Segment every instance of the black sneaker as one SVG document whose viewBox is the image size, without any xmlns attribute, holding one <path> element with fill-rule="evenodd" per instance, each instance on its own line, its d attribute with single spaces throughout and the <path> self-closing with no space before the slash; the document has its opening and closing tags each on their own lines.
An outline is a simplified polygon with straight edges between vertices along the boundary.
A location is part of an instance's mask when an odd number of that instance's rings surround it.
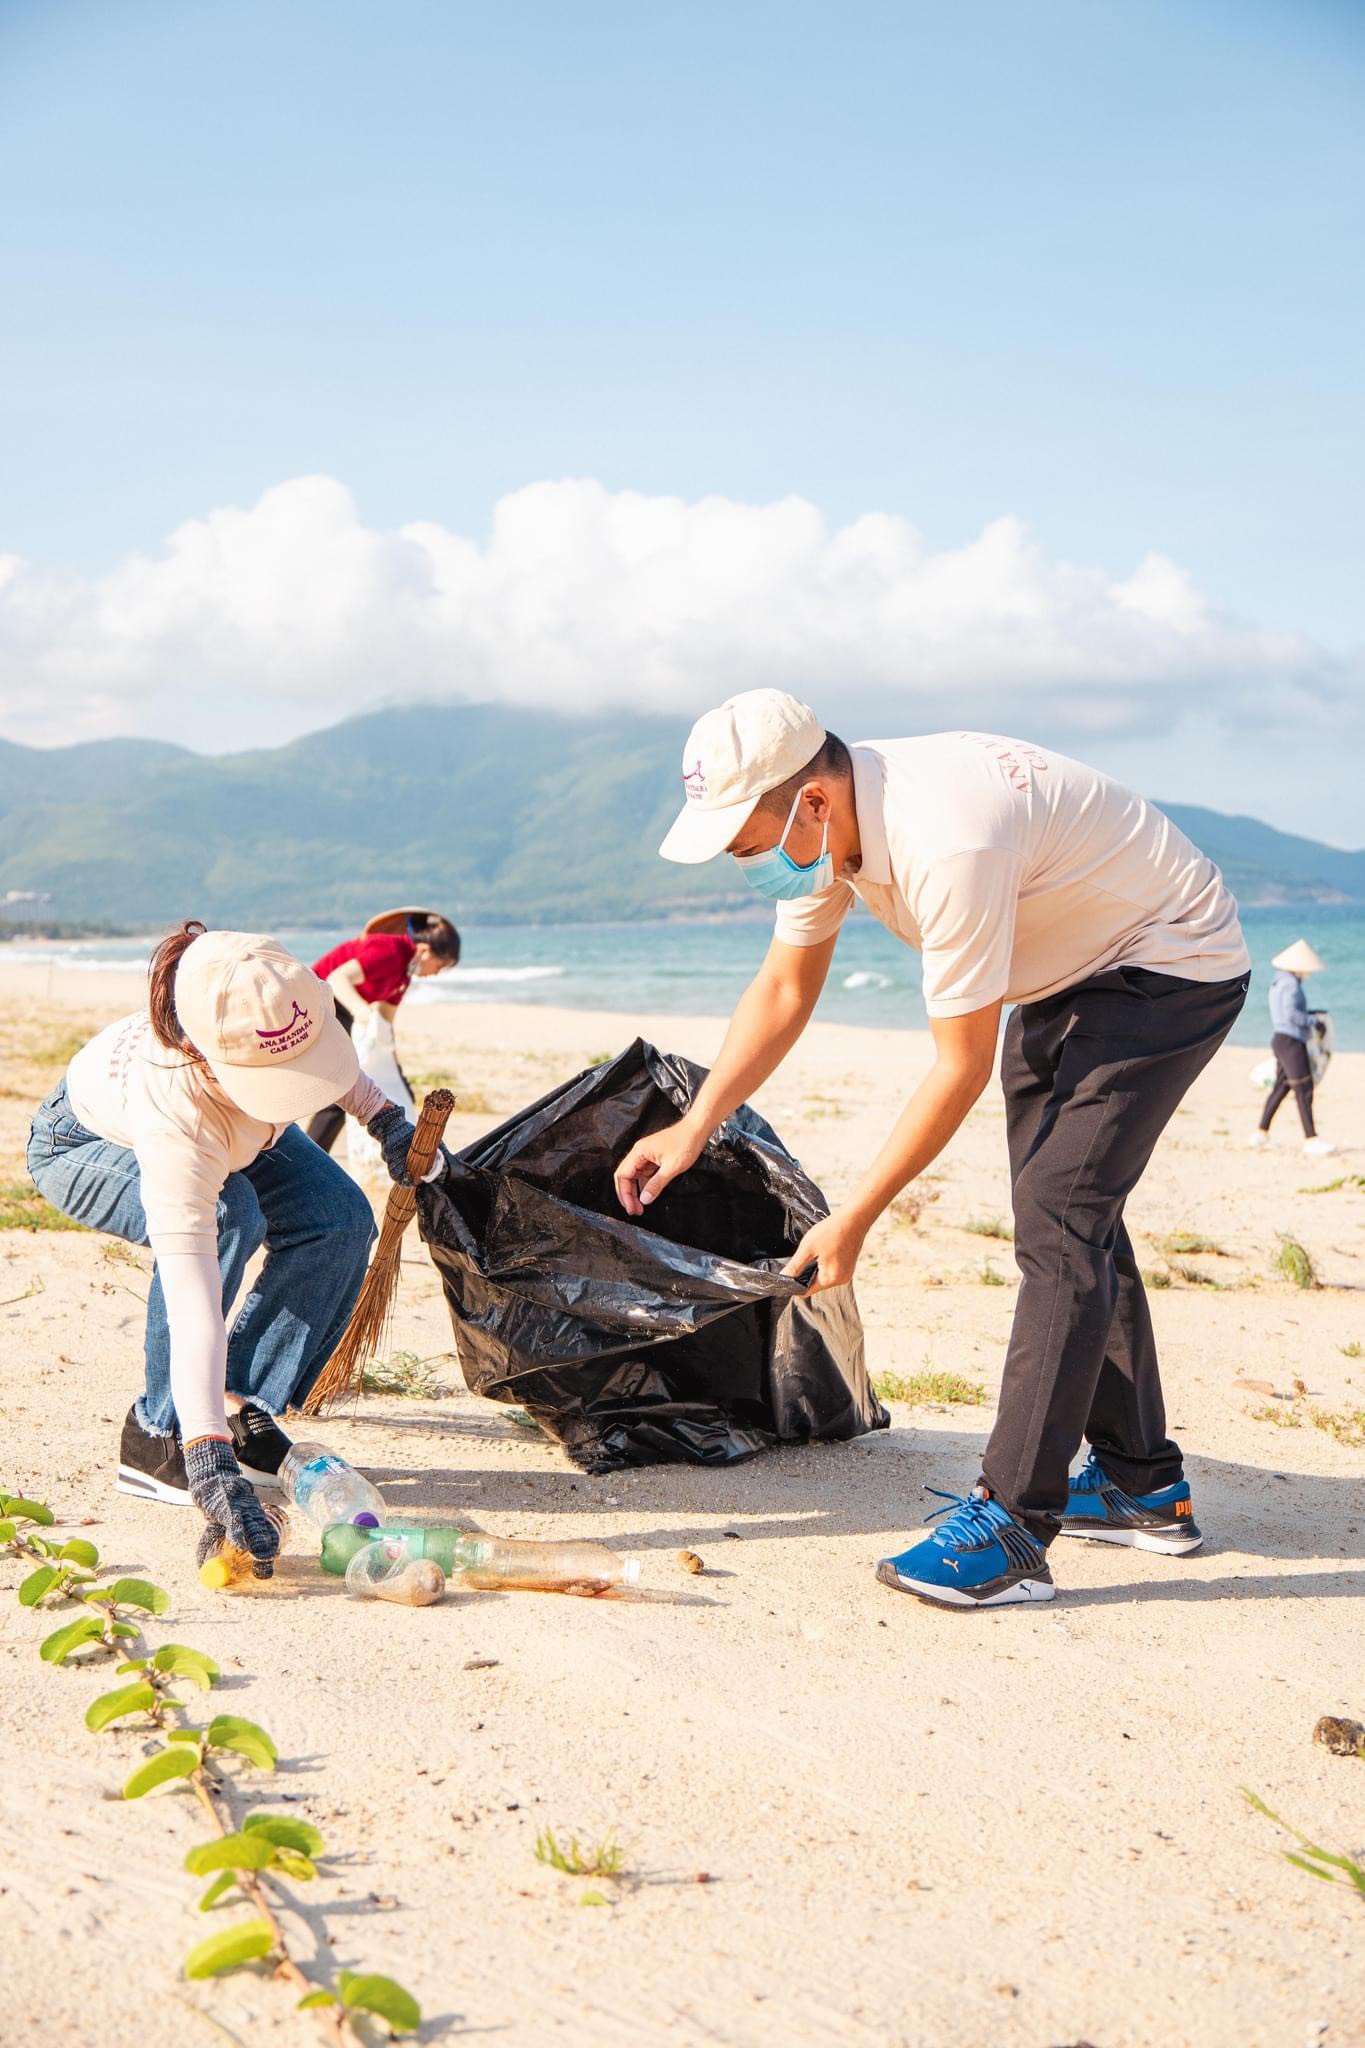
<svg viewBox="0 0 1365 2048">
<path fill-rule="evenodd" d="M 117 1490 L 140 1498 L 172 1504 L 192 1505 L 181 1444 L 176 1435 L 165 1436 L 147 1430 L 139 1423 L 134 1406 L 129 1411 L 122 1429 L 116 1485 Z"/>
<path fill-rule="evenodd" d="M 272 1413 L 247 1400 L 239 1410 L 229 1412 L 227 1418 L 233 1446 L 239 1465 L 257 1486 L 279 1486 L 278 1471 L 293 1443 L 282 1430 Z"/>
</svg>

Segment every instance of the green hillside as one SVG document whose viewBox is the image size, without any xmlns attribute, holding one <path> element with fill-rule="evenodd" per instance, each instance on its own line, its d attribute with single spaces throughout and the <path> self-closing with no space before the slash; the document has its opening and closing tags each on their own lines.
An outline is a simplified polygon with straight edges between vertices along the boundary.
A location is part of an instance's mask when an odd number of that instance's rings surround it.
<svg viewBox="0 0 1365 2048">
<path fill-rule="evenodd" d="M 567 717 L 486 705 L 387 709 L 268 750 L 208 758 L 150 741 L 114 740 L 41 751 L 0 741 L 0 890 L 37 890 L 51 896 L 50 917 L 156 925 L 194 914 L 219 923 L 341 923 L 361 918 L 386 901 L 431 899 L 467 920 L 507 921 L 627 918 L 752 905 L 728 863 L 687 870 L 658 862 L 653 852 L 676 807 L 680 722 L 665 718 Z M 1174 804 L 1168 812 L 1220 865 L 1243 901 L 1365 900 L 1365 852 L 1345 852 L 1276 831 L 1255 820 Z"/>
</svg>

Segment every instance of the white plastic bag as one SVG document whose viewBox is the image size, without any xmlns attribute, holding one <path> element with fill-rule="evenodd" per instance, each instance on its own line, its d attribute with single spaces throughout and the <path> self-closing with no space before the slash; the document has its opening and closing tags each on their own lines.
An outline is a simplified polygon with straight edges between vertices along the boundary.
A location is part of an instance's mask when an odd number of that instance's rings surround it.
<svg viewBox="0 0 1365 2048">
<path fill-rule="evenodd" d="M 377 1014 L 355 1026 L 353 1038 L 362 1071 L 376 1083 L 409 1120 L 415 1122 L 415 1105 L 399 1071 L 392 1023 Z M 388 1180 L 381 1149 L 362 1124 L 353 1118 L 347 1118 L 347 1166 L 353 1177 L 363 1182 Z"/>
</svg>

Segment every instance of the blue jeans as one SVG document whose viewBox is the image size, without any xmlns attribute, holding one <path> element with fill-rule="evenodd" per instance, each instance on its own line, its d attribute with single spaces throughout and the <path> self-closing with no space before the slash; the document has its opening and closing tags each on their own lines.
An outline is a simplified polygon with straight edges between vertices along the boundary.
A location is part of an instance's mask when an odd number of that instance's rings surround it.
<svg viewBox="0 0 1365 2048">
<path fill-rule="evenodd" d="M 226 1389 L 277 1413 L 304 1399 L 336 1346 L 360 1289 L 376 1232 L 369 1201 L 357 1184 L 294 1125 L 247 1167 L 227 1176 L 217 1206 L 218 1250 L 225 1316 L 254 1253 L 264 1244 L 267 1258 L 228 1335 Z M 34 1116 L 27 1156 L 28 1172 L 45 1199 L 75 1221 L 133 1243 L 148 1244 L 136 1154 L 89 1132 L 73 1116 L 63 1079 Z M 154 1271 L 147 1306 L 144 1392 L 135 1406 L 142 1427 L 166 1435 L 177 1428 L 170 1386 L 170 1337 L 160 1276 Z"/>
</svg>

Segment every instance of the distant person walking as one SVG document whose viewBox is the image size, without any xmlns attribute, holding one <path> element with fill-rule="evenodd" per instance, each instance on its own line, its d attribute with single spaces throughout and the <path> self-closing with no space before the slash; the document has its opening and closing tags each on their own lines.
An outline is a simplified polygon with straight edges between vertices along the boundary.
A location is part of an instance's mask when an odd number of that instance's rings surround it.
<svg viewBox="0 0 1365 2048">
<path fill-rule="evenodd" d="M 1271 1124 L 1288 1095 L 1293 1092 L 1303 1132 L 1305 1153 L 1316 1156 L 1330 1155 L 1336 1146 L 1317 1134 L 1314 1115 L 1314 1076 L 1311 1052 L 1316 1032 L 1315 1013 L 1309 1009 L 1302 979 L 1306 974 L 1323 971 L 1324 964 L 1308 942 L 1301 939 L 1272 958 L 1274 973 L 1268 993 L 1272 1029 L 1271 1048 L 1276 1060 L 1276 1072 L 1259 1125 L 1249 1141 L 1255 1148 L 1268 1146 Z"/>
<path fill-rule="evenodd" d="M 359 936 L 338 945 L 314 963 L 313 971 L 331 987 L 342 1029 L 360 1038 L 362 1063 L 383 1081 L 402 1108 L 412 1113 L 412 1091 L 397 1061 L 393 1020 L 413 977 L 425 978 L 457 966 L 461 950 L 460 934 L 448 919 L 428 909 L 404 907 L 382 913 L 370 919 Z M 346 1121 L 341 1108 L 329 1105 L 310 1120 L 306 1134 L 329 1154 Z"/>
</svg>

